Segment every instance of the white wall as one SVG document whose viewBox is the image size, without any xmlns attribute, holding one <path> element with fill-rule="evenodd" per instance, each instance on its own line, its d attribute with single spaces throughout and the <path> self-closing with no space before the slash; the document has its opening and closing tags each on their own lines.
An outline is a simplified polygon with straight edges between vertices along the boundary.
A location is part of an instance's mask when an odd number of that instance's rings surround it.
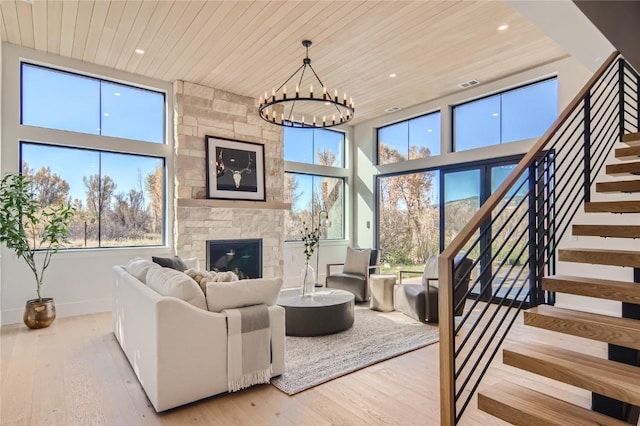
<svg viewBox="0 0 640 426">
<path fill-rule="evenodd" d="M 373 194 L 375 182 L 375 175 L 427 168 L 527 153 L 536 140 L 522 141 L 455 153 L 451 151 L 451 135 L 449 131 L 451 120 L 451 107 L 457 104 L 545 78 L 554 75 L 558 77 L 558 99 L 559 113 L 570 102 L 591 76 L 592 72 L 576 59 L 569 57 L 504 79 L 470 88 L 445 97 L 390 114 L 356 125 L 354 129 L 355 140 L 354 221 L 354 244 L 369 246 L 373 244 L 375 220 L 375 198 Z M 437 110 L 441 110 L 442 122 L 441 151 L 443 155 L 400 163 L 375 166 L 375 148 L 376 128 Z M 579 275 L 586 273 L 591 275 L 630 281 L 632 277 L 632 269 L 572 264 L 560 262 L 558 266 L 558 273 Z M 615 314 L 619 314 L 621 304 L 574 296 L 557 294 L 558 306 Z M 560 243 L 560 247 L 583 245 L 597 247 L 640 248 L 640 241 L 626 241 L 581 237 L 579 242 L 568 233 Z M 601 214 L 599 218 L 582 213 L 576 216 L 575 223 L 599 223 L 612 218 Z M 594 201 L 613 197 L 596 194 L 592 197 Z M 627 216 L 624 220 L 633 221 L 638 219 Z"/>
<path fill-rule="evenodd" d="M 130 151 L 167 157 L 168 182 L 172 182 L 173 170 L 173 130 L 172 115 L 168 113 L 167 126 L 168 143 L 164 145 L 138 142 L 133 143 L 120 139 L 77 134 L 72 132 L 40 129 L 19 124 L 20 91 L 19 76 L 19 59 L 24 58 L 33 62 L 76 71 L 120 82 L 126 82 L 163 91 L 167 94 L 167 106 L 172 105 L 172 92 L 170 84 L 77 61 L 7 44 L 2 44 L 2 104 L 1 109 L 2 135 L 0 151 L 0 174 L 19 171 L 19 140 L 50 142 L 73 146 L 87 145 L 94 148 L 118 151 Z M 173 254 L 173 185 L 167 185 L 167 211 L 165 215 L 168 226 L 167 235 L 167 246 L 150 248 L 102 249 L 68 250 L 55 255 L 44 277 L 43 297 L 54 297 L 59 317 L 111 310 L 111 266 L 122 264 L 134 256 L 165 256 Z M 25 264 L 3 246 L 0 252 L 0 323 L 4 324 L 21 322 L 25 301 L 36 297 L 35 280 Z"/>
</svg>

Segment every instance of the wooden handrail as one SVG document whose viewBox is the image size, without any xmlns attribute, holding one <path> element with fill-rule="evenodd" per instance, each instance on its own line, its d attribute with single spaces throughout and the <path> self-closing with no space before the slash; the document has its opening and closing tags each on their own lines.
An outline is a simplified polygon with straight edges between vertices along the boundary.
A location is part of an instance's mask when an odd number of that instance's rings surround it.
<svg viewBox="0 0 640 426">
<path fill-rule="evenodd" d="M 615 60 L 619 57 L 619 52 L 615 50 L 599 68 L 527 154 L 522 159 L 515 168 L 498 188 L 487 200 L 478 211 L 439 256 L 438 268 L 441 285 L 439 287 L 439 331 L 440 341 L 439 345 L 440 375 L 440 400 L 441 426 L 453 426 L 456 422 L 455 389 L 455 363 L 453 356 L 455 349 L 453 298 L 453 261 L 455 257 L 484 222 L 490 218 L 491 214 L 508 192 L 550 142 L 555 134 L 568 119 L 584 98 Z"/>
</svg>

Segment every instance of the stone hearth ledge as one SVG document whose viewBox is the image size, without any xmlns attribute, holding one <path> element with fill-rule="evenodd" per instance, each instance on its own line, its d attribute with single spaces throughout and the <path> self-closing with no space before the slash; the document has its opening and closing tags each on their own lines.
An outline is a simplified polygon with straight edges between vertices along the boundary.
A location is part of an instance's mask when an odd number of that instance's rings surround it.
<svg viewBox="0 0 640 426">
<path fill-rule="evenodd" d="M 178 201 L 178 207 L 200 207 L 223 208 L 239 208 L 260 209 L 291 210 L 291 203 L 277 202 L 269 201 L 265 202 L 261 201 L 233 200 L 211 199 L 194 199 L 180 198 Z"/>
</svg>

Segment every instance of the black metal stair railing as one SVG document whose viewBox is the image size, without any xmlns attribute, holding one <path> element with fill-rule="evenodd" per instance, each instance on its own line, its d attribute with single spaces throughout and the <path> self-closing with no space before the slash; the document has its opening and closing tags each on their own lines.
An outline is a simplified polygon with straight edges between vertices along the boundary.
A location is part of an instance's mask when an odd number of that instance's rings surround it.
<svg viewBox="0 0 640 426">
<path fill-rule="evenodd" d="M 487 201 L 476 215 L 440 256 L 440 298 L 441 424 L 446 425 L 457 423 L 473 397 L 482 379 L 521 310 L 544 303 L 554 303 L 554 294 L 542 291 L 542 277 L 555 273 L 557 244 L 565 234 L 582 204 L 589 201 L 593 183 L 623 133 L 638 132 L 640 127 L 639 103 L 640 79 L 637 72 L 616 51 L 605 63 L 512 173 Z M 469 276 L 459 277 L 459 282 L 452 282 L 456 275 L 453 259 L 462 254 L 474 260 Z M 467 298 L 454 305 L 453 295 L 458 287 L 468 282 Z M 465 304 L 464 315 L 454 321 L 453 313 L 461 304 Z"/>
</svg>

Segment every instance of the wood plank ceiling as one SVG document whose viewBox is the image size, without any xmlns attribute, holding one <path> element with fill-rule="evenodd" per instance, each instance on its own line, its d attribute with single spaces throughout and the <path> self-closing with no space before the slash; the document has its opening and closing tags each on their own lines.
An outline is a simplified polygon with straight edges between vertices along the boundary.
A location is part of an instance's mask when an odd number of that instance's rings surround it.
<svg viewBox="0 0 640 426">
<path fill-rule="evenodd" d="M 300 43 L 304 39 L 313 40 L 309 55 L 318 74 L 331 91 L 347 92 L 356 103 L 355 123 L 385 114 L 384 109 L 394 106 L 404 108 L 460 90 L 459 83 L 473 79 L 486 83 L 565 56 L 566 52 L 503 1 L 180 1 L 82 0 L 46 1 L 1 0 L 0 30 L 2 41 L 167 81 L 185 80 L 257 98 L 264 91 L 280 85 L 300 64 L 305 53 Z M 496 31 L 502 23 L 510 25 L 507 31 Z M 144 54 L 135 53 L 136 48 L 144 50 Z"/>
</svg>

